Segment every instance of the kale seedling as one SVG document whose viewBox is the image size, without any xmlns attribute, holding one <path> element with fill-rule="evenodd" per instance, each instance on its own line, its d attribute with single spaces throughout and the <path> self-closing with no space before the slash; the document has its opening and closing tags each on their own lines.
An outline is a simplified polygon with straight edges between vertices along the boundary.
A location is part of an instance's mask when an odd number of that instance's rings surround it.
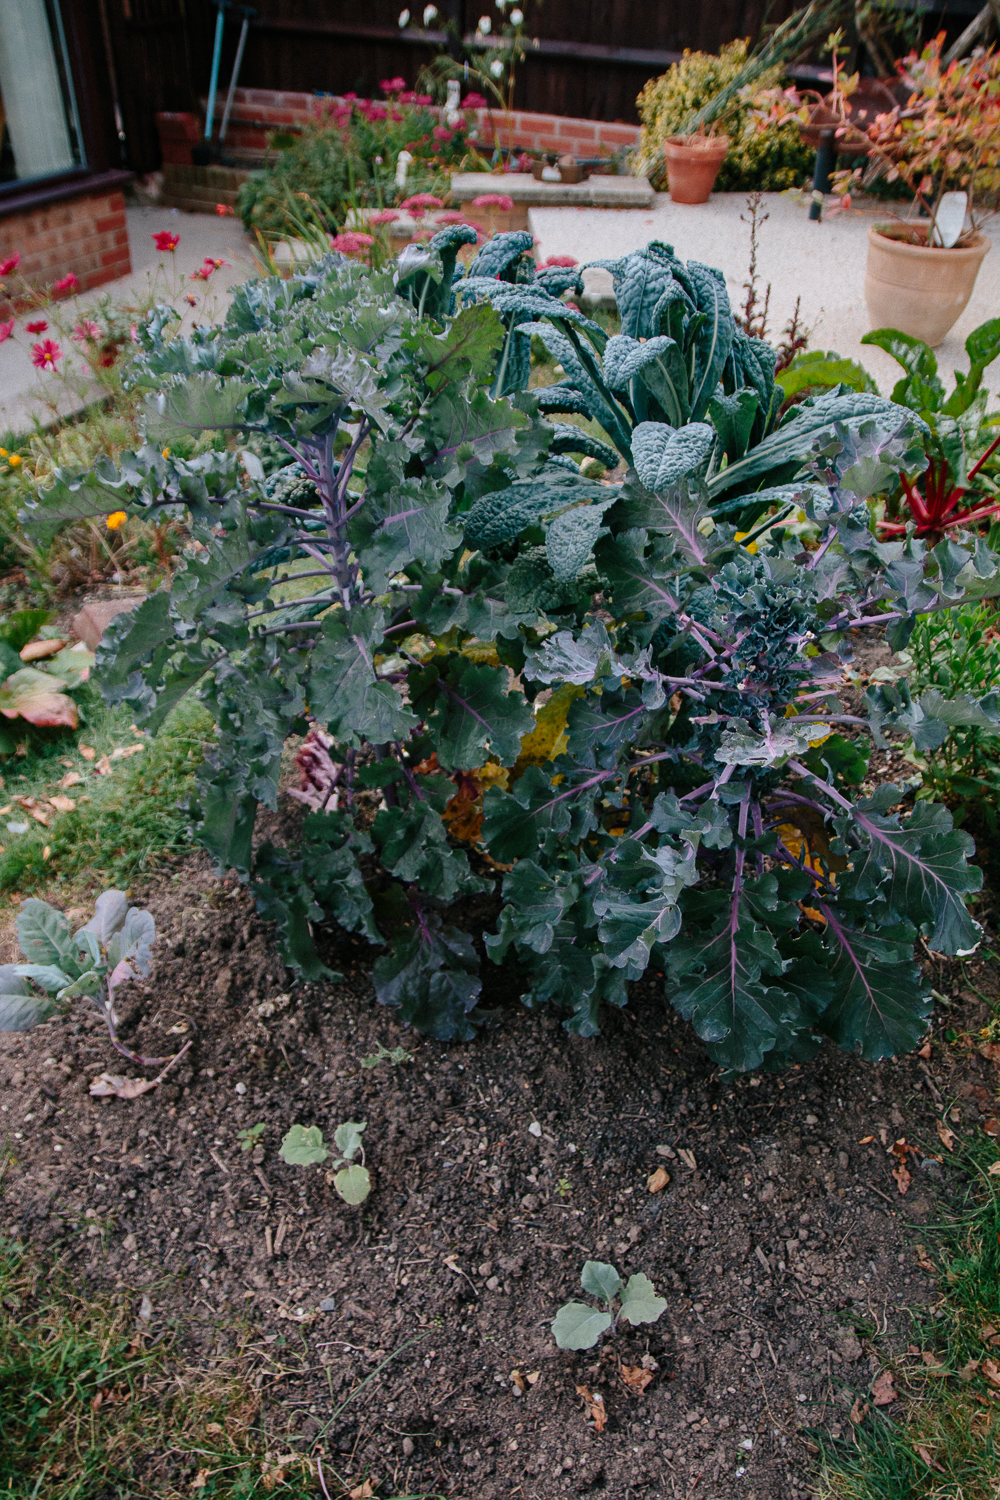
<svg viewBox="0 0 1000 1500">
<path fill-rule="evenodd" d="M 249 1151 L 255 1146 L 266 1127 L 265 1122 L 259 1122 L 253 1126 L 237 1131 L 237 1138 L 241 1144 L 241 1148 L 244 1153 Z"/>
<path fill-rule="evenodd" d="M 129 906 L 126 892 L 107 890 L 96 900 L 94 917 L 74 934 L 65 915 L 41 899 L 31 898 L 22 902 L 16 924 L 19 944 L 27 963 L 0 966 L 0 1031 L 29 1030 L 82 996 L 92 1001 L 105 1020 L 113 1047 L 130 1061 L 141 1066 L 158 1066 L 168 1059 L 139 1057 L 119 1040 L 114 1002 L 116 988 L 126 979 L 150 974 L 152 946 L 157 936 L 152 913 Z"/>
<path fill-rule="evenodd" d="M 362 1058 L 361 1063 L 362 1068 L 369 1070 L 374 1068 L 383 1062 L 388 1062 L 392 1066 L 412 1061 L 414 1056 L 400 1045 L 390 1050 L 385 1047 L 381 1041 L 376 1041 L 376 1052 Z"/>
<path fill-rule="evenodd" d="M 333 1185 L 340 1196 L 349 1204 L 358 1205 L 366 1199 L 371 1189 L 370 1175 L 364 1164 L 364 1152 L 361 1138 L 367 1122 L 344 1122 L 335 1131 L 335 1144 L 341 1154 L 333 1163 L 335 1171 Z M 322 1130 L 316 1126 L 305 1127 L 296 1123 L 283 1139 L 279 1155 L 289 1164 L 301 1166 L 324 1163 L 331 1155 L 325 1144 Z M 354 1163 L 353 1158 L 360 1153 L 361 1163 Z"/>
<path fill-rule="evenodd" d="M 608 1311 L 602 1311 L 582 1302 L 569 1302 L 561 1307 L 552 1323 L 553 1333 L 558 1347 L 570 1350 L 582 1350 L 594 1347 L 605 1332 L 614 1331 L 620 1317 L 632 1324 L 655 1323 L 666 1309 L 668 1301 L 657 1296 L 653 1284 L 644 1273 L 634 1273 L 625 1284 L 615 1268 L 609 1264 L 588 1260 L 582 1270 L 581 1283 L 585 1291 L 604 1300 Z M 613 1307 L 616 1297 L 619 1301 L 618 1311 L 614 1314 Z"/>
</svg>

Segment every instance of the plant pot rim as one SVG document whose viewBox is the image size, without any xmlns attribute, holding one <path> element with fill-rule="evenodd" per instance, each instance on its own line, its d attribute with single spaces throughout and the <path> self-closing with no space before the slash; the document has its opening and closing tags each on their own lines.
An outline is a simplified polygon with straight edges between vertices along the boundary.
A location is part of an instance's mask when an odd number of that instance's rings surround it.
<svg viewBox="0 0 1000 1500">
<path fill-rule="evenodd" d="M 868 226 L 868 243 L 891 248 L 891 252 L 912 257 L 924 257 L 929 254 L 947 256 L 951 258 L 962 256 L 983 256 L 991 247 L 991 241 L 980 231 L 976 231 L 971 242 L 961 246 L 944 247 L 925 243 L 914 244 L 882 231 L 896 227 L 890 224 Z M 911 229 L 926 236 L 930 223 L 906 225 Z"/>
<path fill-rule="evenodd" d="M 728 151 L 730 141 L 727 136 L 675 135 L 667 138 L 666 145 L 676 147 L 684 148 L 706 153 L 721 150 Z"/>
</svg>

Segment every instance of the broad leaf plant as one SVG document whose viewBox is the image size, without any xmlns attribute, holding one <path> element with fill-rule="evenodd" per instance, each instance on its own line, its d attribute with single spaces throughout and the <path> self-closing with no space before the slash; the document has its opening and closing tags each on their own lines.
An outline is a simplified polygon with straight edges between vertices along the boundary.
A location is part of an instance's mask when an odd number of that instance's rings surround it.
<svg viewBox="0 0 1000 1500">
<path fill-rule="evenodd" d="M 996 698 L 912 697 L 904 679 L 845 702 L 845 668 L 860 631 L 884 631 L 901 648 L 918 614 L 1000 592 L 999 558 L 976 537 L 876 539 L 868 503 L 897 477 L 922 471 L 926 428 L 918 414 L 871 393 L 836 387 L 778 417 L 773 349 L 736 328 L 721 275 L 655 243 L 610 265 L 622 326 L 613 337 L 566 301 L 581 287 L 576 271 L 533 269 L 529 235 L 499 235 L 464 269 L 455 262 L 468 228 L 456 225 L 377 272 L 332 255 L 300 275 L 251 281 L 236 291 L 226 324 L 177 338 L 163 316 L 149 319 L 132 379 L 145 392 L 146 446 L 82 475 L 59 472 L 23 518 L 35 536 L 85 514 L 184 515 L 197 548 L 171 582 L 106 632 L 97 663 L 103 692 L 154 733 L 185 693 L 197 692 L 217 721 L 193 814 L 216 863 L 254 881 L 261 912 L 276 922 L 286 959 L 310 977 L 325 973 L 313 935 L 326 919 L 386 947 L 373 966 L 376 995 L 405 1021 L 438 1038 L 468 1038 L 479 1016 L 479 955 L 461 921 L 471 896 L 496 915 L 484 941 L 489 959 L 514 965 L 531 1006 L 554 1005 L 585 1036 L 648 969 L 726 1069 L 778 1066 L 810 1056 L 825 1036 L 871 1059 L 908 1050 L 924 1030 L 930 995 L 914 956 L 917 938 L 944 954 L 970 952 L 980 933 L 965 904 L 981 881 L 946 807 L 907 801 L 894 784 L 860 795 L 866 735 L 884 747 L 888 730 L 938 744 L 954 722 L 1000 723 Z M 277 808 L 284 746 L 292 740 L 310 757 L 309 809 L 288 848 L 254 840 L 257 807 Z M 558 386 L 529 390 L 532 339 L 539 338 L 564 368 Z M 230 449 L 184 460 L 174 450 L 206 428 L 226 433 Z M 614 469 L 606 482 L 584 477 L 577 460 L 589 454 Z"/>
</svg>

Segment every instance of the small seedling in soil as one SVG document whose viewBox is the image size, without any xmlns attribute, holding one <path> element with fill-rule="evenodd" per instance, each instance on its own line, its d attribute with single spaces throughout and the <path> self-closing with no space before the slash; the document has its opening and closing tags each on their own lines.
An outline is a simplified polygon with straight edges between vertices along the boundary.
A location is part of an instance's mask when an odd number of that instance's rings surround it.
<svg viewBox="0 0 1000 1500">
<path fill-rule="evenodd" d="M 152 913 L 129 906 L 125 891 L 107 890 L 96 900 L 94 917 L 74 935 L 66 915 L 39 899 L 31 898 L 22 902 L 16 924 L 19 945 L 27 963 L 0 966 L 0 1031 L 29 1030 L 58 1011 L 66 1011 L 77 997 L 89 999 L 103 1016 L 114 1048 L 139 1066 L 160 1066 L 168 1059 L 140 1057 L 118 1040 L 115 991 L 124 980 L 150 974 L 152 947 L 157 935 Z"/>
<path fill-rule="evenodd" d="M 581 1283 L 585 1291 L 604 1300 L 608 1311 L 602 1311 L 582 1302 L 569 1302 L 561 1307 L 552 1323 L 553 1333 L 558 1347 L 569 1350 L 589 1349 L 595 1346 L 604 1333 L 615 1330 L 619 1319 L 623 1318 L 630 1324 L 655 1323 L 666 1309 L 668 1301 L 657 1296 L 653 1284 L 644 1273 L 634 1273 L 625 1284 L 615 1268 L 609 1264 L 588 1260 L 582 1270 Z M 613 1310 L 616 1297 L 620 1301 L 617 1314 Z"/>
<path fill-rule="evenodd" d="M 253 1126 L 237 1131 L 237 1138 L 240 1142 L 242 1151 L 248 1153 L 256 1144 L 266 1127 L 265 1122 L 259 1122 Z"/>
<path fill-rule="evenodd" d="M 370 1175 L 364 1164 L 364 1152 L 361 1138 L 367 1122 L 344 1122 L 335 1131 L 335 1145 L 341 1154 L 333 1163 L 334 1173 L 332 1183 L 339 1195 L 349 1204 L 358 1205 L 366 1199 L 371 1189 Z M 305 1127 L 296 1123 L 284 1137 L 279 1153 L 284 1161 L 292 1165 L 306 1166 L 325 1162 L 331 1155 L 324 1141 L 322 1130 L 317 1126 Z M 352 1160 L 360 1153 L 360 1165 Z"/>
<path fill-rule="evenodd" d="M 571 1190 L 571 1183 L 568 1178 L 563 1177 L 559 1179 L 557 1186 L 557 1192 L 561 1198 L 566 1198 L 569 1194 Z"/>
<path fill-rule="evenodd" d="M 365 1069 L 373 1069 L 381 1063 L 386 1062 L 392 1066 L 413 1061 L 413 1055 L 400 1046 L 388 1050 L 381 1042 L 376 1041 L 376 1052 L 361 1059 L 361 1066 Z"/>
</svg>

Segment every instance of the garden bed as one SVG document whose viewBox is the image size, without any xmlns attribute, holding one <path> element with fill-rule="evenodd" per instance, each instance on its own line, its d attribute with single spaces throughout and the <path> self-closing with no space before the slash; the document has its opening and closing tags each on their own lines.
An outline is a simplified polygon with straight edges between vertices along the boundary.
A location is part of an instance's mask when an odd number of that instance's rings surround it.
<svg viewBox="0 0 1000 1500">
<path fill-rule="evenodd" d="M 49 1022 L 27 1036 L 0 1037 L 0 1065 L 12 1158 L 5 1185 L 2 1226 L 52 1255 L 91 1288 L 128 1288 L 151 1301 L 150 1335 L 176 1330 L 194 1365 L 245 1339 L 269 1430 L 297 1429 L 292 1451 L 315 1452 L 354 1485 L 370 1474 L 379 1494 L 431 1492 L 487 1500 L 512 1493 L 686 1496 L 695 1483 L 707 1500 L 801 1494 L 813 1465 L 806 1428 L 849 1431 L 852 1404 L 911 1339 L 910 1310 L 930 1302 L 934 1289 L 913 1244 L 935 1213 L 934 1190 L 962 1179 L 922 1151 L 909 1193 L 900 1197 L 887 1147 L 902 1136 L 930 1152 L 940 1094 L 960 1097 L 962 1128 L 975 1131 L 995 1087 L 994 1066 L 957 1048 L 867 1066 L 829 1048 L 813 1064 L 780 1076 L 721 1077 L 650 979 L 595 1040 L 566 1035 L 551 1016 L 523 1011 L 510 994 L 510 978 L 486 965 L 488 1025 L 473 1044 L 448 1047 L 401 1032 L 371 996 L 366 944 L 329 930 L 323 956 L 346 974 L 342 984 L 290 985 L 243 887 L 214 879 L 198 855 L 143 890 L 165 942 L 149 986 L 134 989 L 122 1029 L 131 1044 L 162 1053 L 190 1038 L 191 1050 L 157 1092 L 132 1102 L 88 1097 L 89 1080 L 117 1066 L 101 1025 L 86 1018 Z M 656 1327 L 609 1341 L 599 1354 L 561 1354 L 547 1326 L 589 1256 L 650 1275 L 669 1305 Z M 374 1191 L 360 1210 L 341 1203 L 318 1168 L 286 1166 L 276 1147 L 291 1123 L 332 1125 L 362 1119 Z M 145 1493 L 185 1488 L 200 1460 L 184 1453 L 151 1452 L 138 1462 Z M 978 1004 L 953 968 L 938 979 L 973 1026 Z M 588 1424 L 578 1385 L 603 1396 L 609 1423 L 600 1435 Z M 395 1350 L 397 1355 L 319 1439 L 342 1400 Z M 379 1043 L 407 1048 L 412 1061 L 362 1068 Z M 644 1358 L 653 1381 L 642 1392 L 625 1387 L 617 1365 L 642 1372 Z M 255 1148 L 241 1151 L 237 1131 L 266 1123 Z M 671 1179 L 655 1194 L 646 1180 L 659 1166 Z"/>
</svg>

